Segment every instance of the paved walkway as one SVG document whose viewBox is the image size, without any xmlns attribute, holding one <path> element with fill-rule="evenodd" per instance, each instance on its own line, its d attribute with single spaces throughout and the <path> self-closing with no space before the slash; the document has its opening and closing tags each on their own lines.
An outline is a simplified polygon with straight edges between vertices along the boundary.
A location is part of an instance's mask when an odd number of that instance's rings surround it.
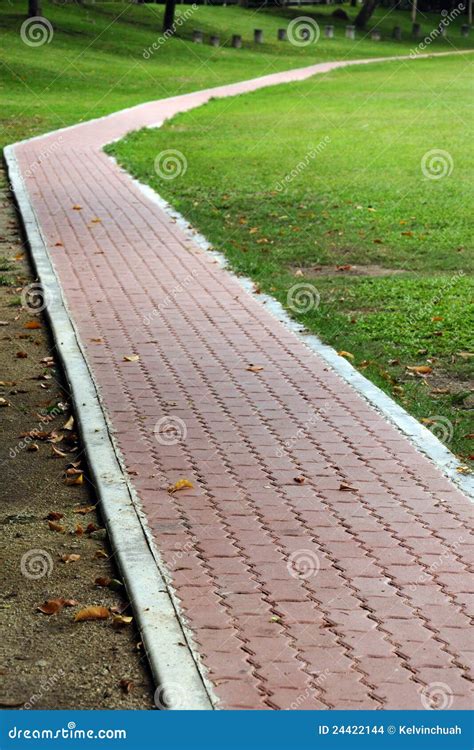
<svg viewBox="0 0 474 750">
<path fill-rule="evenodd" d="M 16 146 L 16 152 L 34 207 L 127 466 L 180 601 L 182 611 L 221 707 L 270 709 L 425 708 L 429 703 L 467 709 L 474 645 L 467 632 L 474 605 L 474 586 L 468 571 L 474 548 L 468 527 L 473 509 L 467 498 L 345 382 L 204 252 L 101 151 L 102 145 L 128 132 L 206 102 L 210 96 L 235 94 L 282 81 L 297 80 L 340 65 L 326 64 L 148 104 Z M 155 427 L 163 417 L 170 417 L 182 438 L 177 442 Z M 166 488 L 181 478 L 190 479 L 195 487 L 170 494 Z M 124 361 L 129 355 L 139 355 L 139 361 Z"/>
</svg>

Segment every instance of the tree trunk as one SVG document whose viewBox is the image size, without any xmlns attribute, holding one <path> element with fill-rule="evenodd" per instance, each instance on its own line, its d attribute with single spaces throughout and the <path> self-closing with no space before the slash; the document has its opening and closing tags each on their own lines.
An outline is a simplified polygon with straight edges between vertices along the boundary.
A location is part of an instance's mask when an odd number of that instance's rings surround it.
<svg viewBox="0 0 474 750">
<path fill-rule="evenodd" d="M 379 0 L 365 0 L 362 7 L 354 22 L 357 28 L 364 28 L 371 17 L 374 11 L 378 4 Z"/>
<path fill-rule="evenodd" d="M 163 33 L 167 32 L 174 33 L 174 24 L 175 12 L 176 0 L 166 0 L 163 27 Z"/>
<path fill-rule="evenodd" d="M 468 7 L 468 22 L 472 27 L 473 19 L 473 0 L 469 0 Z"/>
<path fill-rule="evenodd" d="M 31 17 L 41 16 L 42 14 L 40 2 L 40 0 L 28 0 L 28 16 Z"/>
<path fill-rule="evenodd" d="M 411 17 L 412 23 L 415 23 L 416 22 L 417 10 L 417 0 L 412 0 L 412 10 Z"/>
<path fill-rule="evenodd" d="M 351 0 L 351 7 L 357 7 L 357 0 Z"/>
</svg>

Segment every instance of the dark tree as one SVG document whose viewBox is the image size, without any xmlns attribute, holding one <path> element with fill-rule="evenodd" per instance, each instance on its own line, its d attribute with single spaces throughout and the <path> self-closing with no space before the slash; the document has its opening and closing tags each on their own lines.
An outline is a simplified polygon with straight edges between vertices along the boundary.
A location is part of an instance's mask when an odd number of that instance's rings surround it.
<svg viewBox="0 0 474 750">
<path fill-rule="evenodd" d="M 354 22 L 356 26 L 361 29 L 365 28 L 366 24 L 370 19 L 373 13 L 379 2 L 379 0 L 365 0 L 362 7 Z"/>
<path fill-rule="evenodd" d="M 31 17 L 41 16 L 42 14 L 40 2 L 40 0 L 28 0 L 28 16 Z"/>
<path fill-rule="evenodd" d="M 163 32 L 174 33 L 174 20 L 175 14 L 176 0 L 166 0 L 163 27 Z"/>
</svg>

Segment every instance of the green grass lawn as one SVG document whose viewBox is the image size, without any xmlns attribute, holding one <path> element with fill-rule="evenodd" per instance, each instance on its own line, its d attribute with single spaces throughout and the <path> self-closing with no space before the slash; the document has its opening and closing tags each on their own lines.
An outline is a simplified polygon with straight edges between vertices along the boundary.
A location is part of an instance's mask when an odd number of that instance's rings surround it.
<svg viewBox="0 0 474 750">
<path fill-rule="evenodd" d="M 227 256 L 236 272 L 250 276 L 261 290 L 277 297 L 304 326 L 340 351 L 348 352 L 355 366 L 441 436 L 466 462 L 472 453 L 472 357 L 474 346 L 472 338 L 472 222 L 474 153 L 468 148 L 473 126 L 474 60 L 464 57 L 377 64 L 338 71 L 302 83 L 280 86 L 231 99 L 211 101 L 208 105 L 173 119 L 160 130 L 143 130 L 108 148 L 125 167 L 168 199 Z M 178 149 L 187 161 L 187 171 L 172 181 L 159 178 L 154 169 L 155 157 L 164 149 Z M 297 283 L 310 283 L 319 294 L 320 304 L 300 315 L 288 302 L 288 291 Z M 446 177 L 430 180 L 421 168 L 424 155 L 434 149 L 445 150 Z M 430 367 L 426 378 L 406 367 Z"/>
<path fill-rule="evenodd" d="M 25 18 L 26 0 L 8 0 L 0 14 L 0 147 L 19 139 L 101 115 L 145 101 L 309 64 L 322 60 L 408 53 L 413 44 L 408 35 L 409 14 L 379 9 L 374 17 L 370 27 L 378 26 L 388 41 L 374 42 L 360 33 L 355 43 L 343 37 L 344 21 L 335 21 L 336 39 L 320 39 L 319 43 L 301 47 L 276 41 L 277 28 L 286 27 L 291 19 L 302 15 L 312 16 L 323 26 L 335 7 L 309 6 L 255 12 L 254 8 L 198 6 L 194 12 L 189 5 L 179 5 L 176 13 L 186 15 L 187 21 L 178 28 L 176 37 L 162 45 L 146 59 L 144 52 L 160 39 L 163 6 L 152 4 L 134 5 L 120 2 L 92 3 L 85 0 L 83 4 L 43 2 L 43 14 L 52 23 L 53 33 L 51 41 L 38 47 L 30 47 L 21 40 L 20 29 Z M 437 39 L 429 49 L 440 50 L 474 46 L 474 38 L 461 38 L 459 28 L 461 22 L 458 18 L 449 31 L 449 39 Z M 224 47 L 216 49 L 207 44 L 199 45 L 190 42 L 193 29 L 221 35 Z M 401 42 L 390 41 L 390 33 L 396 23 L 404 27 L 406 39 Z M 233 32 L 244 36 L 244 49 L 232 50 L 228 43 Z M 424 31 L 428 32 L 438 24 L 439 17 L 432 14 L 421 18 Z M 252 39 L 254 27 L 264 29 L 264 45 L 254 46 Z M 353 16 L 356 11 L 345 4 L 346 12 Z"/>
</svg>

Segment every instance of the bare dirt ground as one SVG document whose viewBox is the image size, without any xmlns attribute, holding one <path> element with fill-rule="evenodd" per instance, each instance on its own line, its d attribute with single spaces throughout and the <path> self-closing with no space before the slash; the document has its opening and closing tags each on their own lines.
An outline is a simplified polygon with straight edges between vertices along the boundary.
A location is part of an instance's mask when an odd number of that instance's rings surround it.
<svg viewBox="0 0 474 750">
<path fill-rule="evenodd" d="M 138 633 L 128 619 L 131 615 L 102 524 L 93 486 L 88 482 L 83 450 L 75 433 L 68 395 L 44 317 L 35 313 L 23 290 L 35 282 L 3 170 L 0 174 L 0 323 L 1 359 L 0 382 L 0 468 L 1 472 L 0 541 L 0 708 L 153 709 L 153 687 Z M 103 607 L 106 619 L 80 622 L 73 620 L 79 611 L 90 606 Z M 46 614 L 39 610 L 47 601 L 46 611 L 59 610 L 54 614 Z"/>
</svg>

